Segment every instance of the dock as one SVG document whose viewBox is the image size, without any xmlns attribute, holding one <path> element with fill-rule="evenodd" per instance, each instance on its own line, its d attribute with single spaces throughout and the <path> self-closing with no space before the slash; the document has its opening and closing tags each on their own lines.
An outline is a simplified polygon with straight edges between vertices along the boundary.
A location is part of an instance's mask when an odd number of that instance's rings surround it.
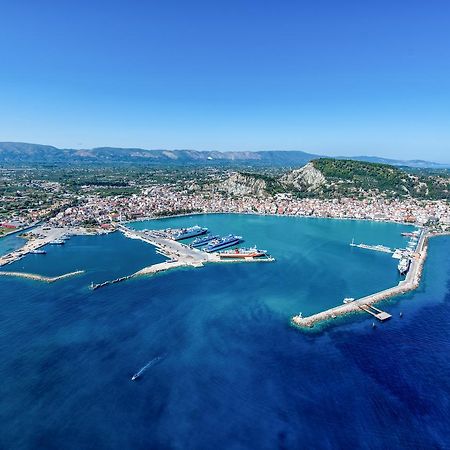
<svg viewBox="0 0 450 450">
<path fill-rule="evenodd" d="M 381 321 L 389 320 L 392 316 L 388 313 L 381 310 L 372 305 L 368 304 L 369 305 L 365 305 L 359 306 L 361 310 L 362 310 L 370 314 L 376 318 Z"/>
<path fill-rule="evenodd" d="M 353 240 L 350 244 L 350 246 L 368 250 L 371 250 L 386 253 L 393 254 L 394 250 L 386 246 L 378 244 L 379 245 L 370 245 L 362 243 L 358 244 L 355 244 Z"/>
</svg>

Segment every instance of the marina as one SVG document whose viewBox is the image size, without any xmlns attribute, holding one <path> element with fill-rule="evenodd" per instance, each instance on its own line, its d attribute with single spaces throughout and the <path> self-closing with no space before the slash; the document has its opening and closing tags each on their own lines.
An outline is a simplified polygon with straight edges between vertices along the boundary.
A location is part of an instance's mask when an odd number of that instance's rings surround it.
<svg viewBox="0 0 450 450">
<path fill-rule="evenodd" d="M 344 304 L 306 317 L 301 314 L 292 317 L 292 324 L 300 328 L 310 328 L 317 324 L 330 320 L 336 319 L 337 317 L 361 311 L 367 312 L 382 321 L 389 319 L 390 315 L 373 306 L 374 304 L 393 297 L 401 295 L 416 289 L 419 285 L 425 260 L 427 255 L 428 242 L 429 238 L 436 235 L 423 231 L 420 236 L 415 253 L 411 258 L 410 266 L 405 279 L 400 281 L 398 285 L 381 291 Z"/>
</svg>

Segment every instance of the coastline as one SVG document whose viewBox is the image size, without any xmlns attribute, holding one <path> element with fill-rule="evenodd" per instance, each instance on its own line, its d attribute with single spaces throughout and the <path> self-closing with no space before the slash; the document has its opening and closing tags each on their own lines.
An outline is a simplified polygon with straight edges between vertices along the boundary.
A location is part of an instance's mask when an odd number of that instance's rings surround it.
<svg viewBox="0 0 450 450">
<path fill-rule="evenodd" d="M 394 298 L 404 294 L 415 290 L 419 287 L 422 276 L 424 266 L 427 256 L 429 239 L 435 237 L 450 236 L 450 232 L 440 232 L 438 233 L 424 232 L 418 244 L 417 256 L 412 262 L 412 266 L 406 278 L 397 285 L 369 295 L 349 303 L 340 305 L 306 317 L 299 315 L 291 317 L 291 324 L 300 329 L 310 329 L 317 325 L 322 325 L 326 322 L 340 318 L 346 315 L 364 311 L 363 307 L 376 304 L 391 298 Z"/>
<path fill-rule="evenodd" d="M 291 214 L 265 213 L 261 213 L 256 211 L 248 212 L 224 211 L 209 211 L 207 212 L 197 212 L 159 216 L 147 216 L 140 218 L 124 221 L 118 223 L 124 224 L 128 224 L 136 222 L 153 221 L 181 217 L 185 217 L 201 215 L 217 215 L 221 214 L 246 215 L 277 217 L 289 217 L 311 219 L 328 219 L 333 220 L 356 221 L 365 221 L 379 223 L 399 224 L 400 225 L 422 228 L 422 225 L 415 223 L 385 219 L 367 218 L 345 217 L 315 216 L 311 215 Z"/>
</svg>

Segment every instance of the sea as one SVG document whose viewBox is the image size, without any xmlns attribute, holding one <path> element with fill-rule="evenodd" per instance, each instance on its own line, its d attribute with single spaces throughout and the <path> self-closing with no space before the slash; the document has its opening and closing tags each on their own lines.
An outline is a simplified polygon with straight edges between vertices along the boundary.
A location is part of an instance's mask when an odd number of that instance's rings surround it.
<svg viewBox="0 0 450 450">
<path fill-rule="evenodd" d="M 406 225 L 364 221 L 212 213 L 130 223 L 135 229 L 158 229 L 198 225 L 207 227 L 212 233 L 242 235 L 246 245 L 265 249 L 277 260 L 272 263 L 218 263 L 199 268 L 184 268 L 91 290 L 90 285 L 123 276 L 165 259 L 148 243 L 126 238 L 121 232 L 95 236 L 74 236 L 63 246 L 46 246 L 47 255 L 30 255 L 2 269 L 53 275 L 84 269 L 84 274 L 49 284 L 27 279 L 0 277 L 0 449 L 334 449 L 444 449 L 450 447 L 450 237 L 431 238 L 421 285 L 416 291 L 380 304 L 393 318 L 373 327 L 373 318 L 365 313 L 355 314 L 305 332 L 291 325 L 290 318 L 301 311 L 305 316 L 342 303 L 345 297 L 360 297 L 398 284 L 397 261 L 388 254 L 351 247 L 351 241 L 405 248 L 408 240 L 400 234 L 414 229 Z M 0 240 L 1 254 L 18 245 L 20 238 L 12 236 Z"/>
</svg>

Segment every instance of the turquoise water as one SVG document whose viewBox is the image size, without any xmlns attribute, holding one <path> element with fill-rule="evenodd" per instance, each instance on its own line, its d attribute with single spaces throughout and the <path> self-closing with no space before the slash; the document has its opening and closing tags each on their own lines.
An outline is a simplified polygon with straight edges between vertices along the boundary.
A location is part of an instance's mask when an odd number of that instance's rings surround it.
<svg viewBox="0 0 450 450">
<path fill-rule="evenodd" d="M 393 248 L 406 246 L 407 239 L 401 236 L 401 231 L 411 231 L 412 227 L 396 224 L 361 221 L 316 219 L 249 215 L 218 215 L 198 215 L 149 221 L 135 222 L 130 225 L 136 229 L 173 228 L 196 224 L 206 227 L 214 234 L 225 235 L 232 233 L 243 237 L 247 246 L 255 245 L 269 252 L 276 259 L 276 263 L 237 263 L 232 266 L 207 267 L 200 273 L 191 275 L 200 279 L 226 276 L 232 281 L 226 286 L 238 296 L 243 284 L 245 295 L 257 295 L 262 303 L 284 315 L 293 315 L 300 311 L 307 315 L 341 304 L 345 297 L 361 297 L 398 284 L 400 278 L 397 272 L 397 261 L 388 254 L 351 247 L 349 243 L 353 240 L 370 244 L 383 244 Z M 219 282 L 218 287 L 214 290 L 220 292 L 223 284 Z"/>
<path fill-rule="evenodd" d="M 278 260 L 273 264 L 242 264 L 212 265 L 199 269 L 178 270 L 149 278 L 142 278 L 93 291 L 87 288 L 91 280 L 100 281 L 134 272 L 138 267 L 162 260 L 152 247 L 140 241 L 125 239 L 121 234 L 72 238 L 64 247 L 51 247 L 46 256 L 34 255 L 16 263 L 14 268 L 51 274 L 84 268 L 86 274 L 52 284 L 0 277 L 2 307 L 0 313 L 0 448 L 29 449 L 138 449 L 161 448 L 167 449 L 380 448 L 447 448 L 449 440 L 450 342 L 450 237 L 431 240 L 423 282 L 417 291 L 382 306 L 394 315 L 390 321 L 371 329 L 372 319 L 363 315 L 351 317 L 316 334 L 306 334 L 288 325 L 291 313 L 317 310 L 321 304 L 338 304 L 344 295 L 356 295 L 396 280 L 395 261 L 387 255 L 350 248 L 347 243 L 352 239 L 394 246 L 402 242 L 400 225 L 252 216 L 208 216 L 155 222 L 157 227 L 200 223 L 219 233 L 235 232 L 272 253 Z M 131 376 L 158 356 L 137 382 L 130 381 Z"/>
</svg>

